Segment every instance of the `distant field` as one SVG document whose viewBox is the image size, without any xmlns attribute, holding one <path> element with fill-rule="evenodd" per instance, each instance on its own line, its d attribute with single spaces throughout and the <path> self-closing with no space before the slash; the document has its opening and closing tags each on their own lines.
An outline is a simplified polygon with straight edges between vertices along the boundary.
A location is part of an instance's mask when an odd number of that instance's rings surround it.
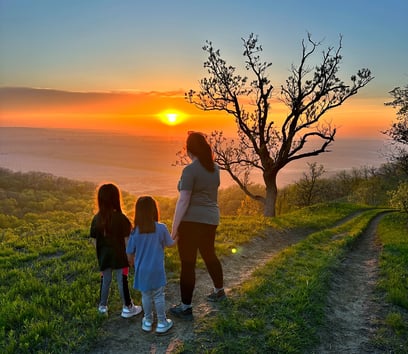
<svg viewBox="0 0 408 354">
<path fill-rule="evenodd" d="M 142 137 L 111 133 L 54 129 L 14 128 L 1 127 L 0 132 L 0 166 L 16 171 L 39 171 L 78 180 L 83 180 L 99 183 L 108 180 L 116 182 L 122 189 L 135 194 L 143 193 L 172 197 L 177 195 L 176 187 L 182 169 L 171 165 L 176 161 L 176 153 L 183 148 L 184 142 L 170 137 L 163 139 L 152 137 Z M 299 179 L 308 168 L 306 163 L 315 162 L 324 165 L 329 174 L 362 166 L 379 166 L 385 160 L 381 153 L 384 148 L 382 140 L 344 140 L 336 139 L 330 152 L 317 157 L 292 163 L 283 169 L 278 176 L 278 186 L 282 187 Z M 232 183 L 226 174 L 222 174 L 221 188 L 229 187 Z M 259 183 L 261 179 L 258 173 L 253 182 Z"/>
<path fill-rule="evenodd" d="M 173 196 L 177 194 L 176 188 L 181 169 L 172 165 L 176 159 L 176 152 L 182 149 L 183 142 L 172 140 L 160 140 L 156 138 L 151 138 L 68 130 L 61 130 L 22 128 L 0 128 L 0 166 L 8 168 L 14 171 L 39 171 L 78 180 L 84 180 L 99 183 L 109 180 L 118 183 L 122 189 L 134 193 L 147 193 L 155 195 Z"/>
</svg>

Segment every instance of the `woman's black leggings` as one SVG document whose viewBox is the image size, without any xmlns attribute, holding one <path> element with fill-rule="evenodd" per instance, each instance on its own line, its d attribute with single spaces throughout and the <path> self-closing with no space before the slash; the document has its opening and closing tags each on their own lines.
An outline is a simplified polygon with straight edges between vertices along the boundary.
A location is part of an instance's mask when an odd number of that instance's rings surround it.
<svg viewBox="0 0 408 354">
<path fill-rule="evenodd" d="M 213 225 L 194 222 L 181 222 L 178 231 L 179 237 L 178 244 L 178 248 L 181 265 L 180 283 L 181 299 L 184 304 L 191 304 L 195 283 L 195 271 L 197 252 L 199 250 L 207 268 L 209 274 L 213 282 L 214 287 L 219 288 L 223 288 L 223 272 L 221 264 L 215 253 L 214 245 L 217 225 Z"/>
</svg>

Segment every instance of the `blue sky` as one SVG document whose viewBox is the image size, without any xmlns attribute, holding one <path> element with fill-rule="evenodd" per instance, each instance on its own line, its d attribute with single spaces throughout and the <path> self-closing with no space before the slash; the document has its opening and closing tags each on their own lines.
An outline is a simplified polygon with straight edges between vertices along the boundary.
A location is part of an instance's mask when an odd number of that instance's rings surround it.
<svg viewBox="0 0 408 354">
<path fill-rule="evenodd" d="M 262 57 L 272 63 L 272 81 L 278 86 L 289 75 L 290 65 L 298 63 L 301 53 L 301 42 L 309 31 L 316 41 L 323 40 L 322 51 L 329 46 L 337 46 L 339 34 L 343 36 L 343 61 L 342 70 L 346 79 L 358 69 L 364 67 L 371 68 L 375 79 L 361 94 L 385 97 L 392 88 L 405 85 L 408 81 L 408 28 L 407 24 L 408 0 L 380 1 L 376 0 L 332 1 L 310 0 L 261 1 L 211 0 L 203 1 L 165 0 L 140 1 L 120 0 L 0 0 L 0 86 L 17 86 L 47 88 L 72 91 L 114 91 L 118 90 L 161 91 L 193 88 L 205 74 L 203 63 L 206 57 L 202 47 L 206 40 L 211 40 L 231 65 L 240 67 L 242 60 L 242 37 L 247 37 L 252 32 L 258 35 L 264 50 Z"/>
</svg>

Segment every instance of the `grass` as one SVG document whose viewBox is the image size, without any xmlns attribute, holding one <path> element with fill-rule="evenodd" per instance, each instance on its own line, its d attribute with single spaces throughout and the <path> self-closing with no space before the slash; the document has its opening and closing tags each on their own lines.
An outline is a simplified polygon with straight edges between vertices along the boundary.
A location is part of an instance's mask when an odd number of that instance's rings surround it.
<svg viewBox="0 0 408 354">
<path fill-rule="evenodd" d="M 89 247 L 84 239 L 85 234 L 73 232 L 56 238 L 49 236 L 51 242 L 43 247 L 41 237 L 35 236 L 20 240 L 17 245 L 13 242 L 3 241 L 2 253 L 0 257 L 0 324 L 0 347 L 2 353 L 40 353 L 73 352 L 79 348 L 86 348 L 91 340 L 95 337 L 102 320 L 96 313 L 94 305 L 97 296 L 96 289 L 98 274 L 94 266 L 94 251 Z"/>
<path fill-rule="evenodd" d="M 231 255 L 231 248 L 241 246 L 255 237 L 266 237 L 269 228 L 282 230 L 295 229 L 309 230 L 312 234 L 304 241 L 287 249 L 255 274 L 251 281 L 244 284 L 235 300 L 229 301 L 228 305 L 212 326 L 208 323 L 204 323 L 201 341 L 194 344 L 213 352 L 254 352 L 260 348 L 270 352 L 272 347 L 289 354 L 316 342 L 316 329 L 322 320 L 322 305 L 327 288 L 330 271 L 347 248 L 361 232 L 378 210 L 370 210 L 357 205 L 333 204 L 318 205 L 273 219 L 258 217 L 223 217 L 218 230 L 217 243 L 217 252 L 223 256 Z M 85 352 L 96 339 L 104 317 L 99 317 L 96 310 L 99 287 L 99 276 L 94 248 L 87 240 L 91 211 L 71 212 L 54 210 L 46 213 L 27 213 L 17 218 L 2 214 L 4 227 L 0 231 L 0 351 L 4 353 L 62 353 Z M 166 268 L 170 279 L 177 279 L 180 267 L 176 248 L 166 249 Z M 120 312 L 121 306 L 117 292 L 113 287 L 110 298 L 110 309 Z M 396 332 L 405 328 L 402 319 L 393 313 L 388 318 Z M 358 212 L 362 213 L 341 227 L 332 227 L 339 221 Z M 135 301 L 140 302 L 139 294 L 133 292 Z M 398 258 L 398 253 L 393 249 L 392 254 Z M 254 349 L 254 341 L 261 346 Z M 342 233 L 342 238 L 331 238 Z M 171 226 L 169 220 L 163 220 L 167 225 Z M 242 317 L 246 319 L 242 328 Z M 396 221 L 391 219 L 390 226 Z"/>
<path fill-rule="evenodd" d="M 385 296 L 385 300 L 389 303 L 388 312 L 384 315 L 385 321 L 380 324 L 380 329 L 376 336 L 376 343 L 387 352 L 398 353 L 405 353 L 408 346 L 408 222 L 406 214 L 398 213 L 393 213 L 383 218 L 378 228 L 378 236 L 383 248 L 380 259 L 381 278 L 378 285 L 381 295 Z"/>
<path fill-rule="evenodd" d="M 328 227 L 312 234 L 305 240 L 284 250 L 263 267 L 255 272 L 249 280 L 230 298 L 217 316 L 206 323 L 195 342 L 186 344 L 185 351 L 189 351 L 208 353 L 302 353 L 318 344 L 317 330 L 323 321 L 323 309 L 331 273 L 349 247 L 361 234 L 379 210 L 367 210 L 338 227 Z M 302 220 L 310 219 L 310 225 L 326 225 L 334 222 L 338 217 L 322 218 L 318 214 L 306 210 L 303 218 L 301 210 L 293 222 L 299 221 L 303 226 Z M 347 206 L 343 207 L 339 205 L 339 210 L 349 210 Z M 344 214 L 338 210 L 335 215 Z M 293 215 L 287 218 L 292 219 Z"/>
<path fill-rule="evenodd" d="M 350 215 L 361 211 L 364 207 L 352 204 L 330 203 L 325 204 L 320 204 L 274 218 L 245 216 L 233 217 L 223 217 L 217 230 L 216 249 L 218 254 L 222 256 L 231 255 L 231 248 L 245 244 L 255 236 L 262 237 L 267 237 L 269 227 L 276 230 L 284 230 L 299 229 L 312 231 L 328 227 Z"/>
</svg>

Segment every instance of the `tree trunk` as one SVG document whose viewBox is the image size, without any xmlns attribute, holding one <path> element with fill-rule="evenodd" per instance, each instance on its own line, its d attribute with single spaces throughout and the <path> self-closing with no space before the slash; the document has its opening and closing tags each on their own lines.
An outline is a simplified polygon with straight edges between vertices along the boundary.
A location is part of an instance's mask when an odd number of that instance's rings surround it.
<svg viewBox="0 0 408 354">
<path fill-rule="evenodd" d="M 264 216 L 269 217 L 275 217 L 276 215 L 276 209 L 277 191 L 276 174 L 272 175 L 268 179 L 264 178 L 266 187 L 266 194 L 265 201 Z"/>
</svg>

